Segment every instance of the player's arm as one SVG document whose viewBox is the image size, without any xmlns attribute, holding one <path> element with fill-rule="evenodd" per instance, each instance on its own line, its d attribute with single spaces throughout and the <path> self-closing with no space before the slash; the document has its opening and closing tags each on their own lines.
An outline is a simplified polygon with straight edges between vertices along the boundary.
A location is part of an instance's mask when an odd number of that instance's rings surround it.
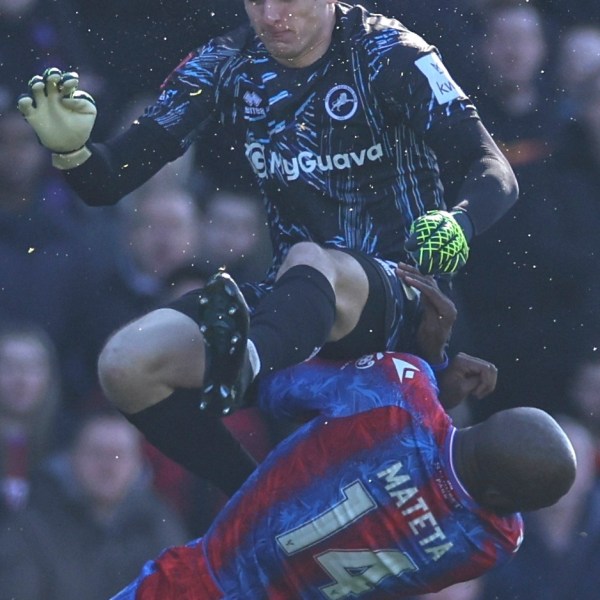
<svg viewBox="0 0 600 600">
<path fill-rule="evenodd" d="M 113 204 L 146 181 L 168 162 L 175 159 L 183 152 L 176 139 L 150 119 L 138 121 L 126 132 L 103 144 L 93 144 L 90 140 L 97 112 L 94 100 L 89 94 L 78 89 L 79 78 L 76 73 L 64 73 L 54 67 L 46 70 L 42 76 L 35 76 L 30 80 L 28 93 L 22 95 L 18 101 L 18 108 L 34 130 L 41 144 L 52 152 L 53 165 L 64 172 L 66 179 L 83 200 L 89 205 L 104 205 Z"/>
<path fill-rule="evenodd" d="M 435 135 L 428 134 L 428 142 L 435 152 L 444 175 L 445 183 L 459 189 L 446 195 L 455 198 L 450 211 L 437 210 L 428 212 L 415 220 L 411 226 L 410 235 L 405 245 L 423 273 L 448 274 L 456 272 L 466 263 L 469 255 L 469 243 L 474 236 L 486 230 L 504 215 L 518 199 L 518 184 L 511 167 L 477 116 L 457 122 Z"/>
<path fill-rule="evenodd" d="M 482 123 L 475 106 L 446 69 L 438 53 L 431 47 L 408 53 L 405 57 L 409 82 L 406 103 L 409 126 L 424 136 L 424 140 L 435 153 L 446 190 L 446 204 L 450 213 L 459 224 L 465 235 L 467 242 L 475 235 L 481 234 L 506 213 L 518 198 L 518 184 L 512 168 Z"/>
<path fill-rule="evenodd" d="M 64 175 L 68 183 L 86 204 L 93 206 L 109 205 L 114 204 L 123 197 L 137 188 L 159 171 L 162 167 L 182 154 L 182 150 L 176 139 L 151 119 L 139 119 L 129 129 L 104 143 L 87 143 L 91 155 L 82 165 L 64 171 Z"/>
<path fill-rule="evenodd" d="M 518 198 L 518 184 L 514 173 L 510 165 L 479 118 L 472 117 L 457 122 L 428 136 L 428 142 L 436 153 L 445 181 L 456 187 L 454 206 L 452 213 L 463 229 L 468 241 L 475 235 L 481 234 L 502 217 L 514 204 Z"/>
<path fill-rule="evenodd" d="M 447 359 L 446 350 L 451 337 L 453 327 L 457 317 L 457 310 L 453 301 L 441 291 L 433 276 L 421 274 L 417 268 L 404 263 L 398 263 L 396 273 L 404 284 L 415 289 L 420 292 L 419 309 L 419 322 L 416 333 L 416 344 L 415 353 L 429 363 L 434 370 L 440 370 L 447 365 Z"/>
<path fill-rule="evenodd" d="M 518 185 L 511 167 L 483 125 L 473 104 L 447 71 L 435 49 L 414 38 L 405 46 L 399 43 L 386 71 L 382 64 L 377 86 L 384 100 L 392 98 L 387 104 L 391 118 L 402 118 L 416 133 L 421 135 L 435 154 L 446 190 L 446 210 L 431 211 L 419 217 L 413 222 L 406 248 L 424 274 L 451 274 L 459 270 L 468 260 L 470 240 L 487 229 L 509 210 L 518 198 Z M 403 72 L 400 79 L 388 76 L 390 69 Z M 403 81 L 406 85 L 393 87 L 395 81 Z M 404 113 L 398 110 L 397 106 L 404 106 Z"/>
<path fill-rule="evenodd" d="M 451 359 L 447 368 L 437 375 L 439 390 L 439 399 L 444 408 L 449 409 L 456 407 L 463 401 L 470 397 L 481 399 L 494 391 L 497 380 L 497 368 L 491 362 L 463 353 L 459 353 Z"/>
</svg>

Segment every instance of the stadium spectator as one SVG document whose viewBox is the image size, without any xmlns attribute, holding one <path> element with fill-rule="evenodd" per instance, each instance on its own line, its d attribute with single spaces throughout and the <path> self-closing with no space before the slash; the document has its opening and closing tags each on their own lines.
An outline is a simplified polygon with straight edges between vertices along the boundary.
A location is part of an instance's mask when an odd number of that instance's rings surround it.
<svg viewBox="0 0 600 600">
<path fill-rule="evenodd" d="M 586 100 L 586 83 L 600 68 L 600 22 L 596 23 L 592 22 L 565 28 L 561 31 L 556 59 L 556 70 L 560 96 L 560 116 L 564 122 L 571 118 L 577 118 L 580 111 L 580 103 Z"/>
<path fill-rule="evenodd" d="M 0 516 L 4 517 L 9 512 L 23 509 L 28 503 L 31 475 L 39 464 L 54 448 L 60 437 L 61 379 L 55 347 L 46 333 L 36 326 L 26 323 L 0 323 Z"/>
<path fill-rule="evenodd" d="M 73 391 L 80 389 L 80 344 L 87 336 L 85 309 L 90 303 L 89 296 L 101 294 L 95 284 L 95 275 L 100 269 L 107 256 L 106 248 L 96 246 L 96 234 L 89 234 L 97 221 L 74 209 L 74 196 L 50 169 L 44 151 L 27 125 L 14 111 L 0 113 L 0 283 L 0 321 L 28 321 L 36 324 L 47 332 L 58 351 L 66 404 L 73 408 L 81 397 Z"/>
<path fill-rule="evenodd" d="M 555 253 L 548 248 L 556 238 L 560 224 L 553 211 L 555 198 L 548 186 L 548 169 L 559 129 L 549 60 L 548 25 L 543 13 L 532 3 L 510 2 L 489 2 L 480 12 L 481 29 L 475 52 L 481 75 L 481 90 L 474 94 L 482 116 L 489 125 L 490 131 L 511 162 L 519 182 L 520 201 L 506 218 L 502 219 L 487 236 L 481 236 L 473 241 L 471 257 L 466 268 L 455 280 L 460 311 L 468 325 L 465 338 L 455 340 L 459 347 L 477 355 L 486 356 L 498 366 L 501 376 L 495 394 L 487 404 L 473 406 L 477 420 L 505 406 L 511 399 L 528 398 L 533 405 L 552 410 L 565 398 L 553 375 L 561 336 L 569 325 L 565 324 L 562 279 L 563 269 L 557 269 Z M 490 264 L 494 275 L 490 277 Z"/>
<path fill-rule="evenodd" d="M 586 426 L 594 437 L 597 472 L 600 476 L 600 357 L 594 355 L 581 360 L 572 372 L 568 380 L 567 390 L 568 394 L 568 409 L 575 414 L 578 420 Z"/>
<path fill-rule="evenodd" d="M 116 264 L 112 266 L 112 272 L 105 275 L 104 288 L 111 299 L 109 312 L 116 312 L 112 319 L 112 326 L 105 328 L 108 334 L 142 312 L 146 311 L 167 293 L 167 286 L 172 275 L 176 270 L 199 263 L 202 259 L 200 248 L 202 217 L 195 198 L 182 186 L 166 186 L 142 188 L 128 197 L 120 207 L 119 222 L 119 244 L 115 256 Z"/>
<path fill-rule="evenodd" d="M 476 66 L 481 74 L 480 85 L 474 95 L 480 114 L 514 168 L 541 161 L 551 154 L 553 135 L 556 130 L 556 110 L 548 41 L 549 26 L 542 12 L 530 3 L 499 2 L 491 5 L 481 14 L 481 29 L 477 38 Z"/>
<path fill-rule="evenodd" d="M 93 276 L 98 292 L 92 295 L 85 307 L 86 337 L 80 341 L 80 361 L 85 363 L 85 373 L 89 379 L 88 384 L 81 390 L 82 396 L 92 396 L 99 391 L 96 373 L 97 358 L 102 346 L 113 332 L 141 314 L 157 307 L 167 293 L 171 273 L 178 268 L 191 265 L 201 260 L 200 253 L 201 215 L 194 197 L 185 188 L 160 184 L 141 188 L 125 200 L 113 225 L 115 229 L 115 244 L 110 249 L 109 257 Z"/>
<path fill-rule="evenodd" d="M 546 282 L 540 289 L 540 302 L 535 304 L 535 313 L 547 312 L 547 324 L 552 319 L 553 336 L 547 339 L 548 349 L 545 353 L 547 374 L 540 373 L 539 381 L 559 398 L 564 398 L 570 392 L 566 386 L 571 374 L 580 362 L 595 354 L 600 334 L 600 314 L 597 303 L 600 292 L 600 283 L 596 275 L 600 267 L 600 256 L 595 245 L 596 231 L 594 224 L 600 217 L 600 99 L 600 68 L 579 84 L 580 101 L 576 113 L 563 124 L 554 154 L 548 162 L 536 187 L 536 195 L 544 200 L 536 204 L 537 215 L 532 214 L 529 223 L 530 240 L 537 238 L 537 246 L 541 248 L 540 262 Z"/>
<path fill-rule="evenodd" d="M 34 482 L 29 506 L 6 522 L 0 533 L 0 597 L 38 600 L 106 600 L 135 575 L 146 560 L 166 545 L 183 541 L 187 534 L 179 519 L 149 488 L 149 476 L 142 457 L 140 435 L 120 414 L 93 414 L 83 419 L 69 449 L 50 458 L 38 474 Z"/>
<path fill-rule="evenodd" d="M 204 225 L 202 231 L 202 262 L 206 272 L 212 273 L 224 266 L 228 273 L 239 283 L 255 281 L 260 280 L 267 271 L 271 257 L 270 245 L 265 212 L 262 203 L 258 197 L 246 193 L 227 191 L 216 191 L 203 204 Z"/>
<path fill-rule="evenodd" d="M 85 86 L 99 102 L 104 102 L 106 89 L 105 82 L 99 74 L 96 65 L 96 55 L 93 49 L 86 46 L 82 33 L 74 24 L 75 16 L 71 0 L 55 0 L 48 2 L 41 0 L 0 0 L 0 62 L 3 66 L 3 75 L 0 84 L 0 111 L 4 111 L 14 106 L 15 97 L 22 93 L 24 68 L 38 72 L 53 65 L 65 70 L 81 70 Z"/>
</svg>

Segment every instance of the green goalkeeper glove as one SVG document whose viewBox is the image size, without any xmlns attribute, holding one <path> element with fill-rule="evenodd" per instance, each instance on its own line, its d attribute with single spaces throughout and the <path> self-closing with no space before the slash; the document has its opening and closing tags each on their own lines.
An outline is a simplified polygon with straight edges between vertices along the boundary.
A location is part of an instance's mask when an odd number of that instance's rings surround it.
<svg viewBox="0 0 600 600">
<path fill-rule="evenodd" d="M 94 100 L 88 93 L 78 90 L 79 78 L 75 72 L 65 73 L 55 68 L 49 68 L 40 76 L 34 76 L 29 82 L 29 94 L 23 94 L 19 97 L 17 107 L 34 130 L 41 144 L 53 152 L 53 165 L 60 169 L 68 169 L 78 166 L 87 160 L 91 153 L 85 146 L 89 138 L 96 119 L 97 112 Z"/>
<path fill-rule="evenodd" d="M 456 273 L 466 262 L 469 255 L 469 248 L 467 239 L 463 230 L 451 212 L 436 210 L 428 212 L 415 220 L 411 225 L 409 237 L 404 247 L 415 260 L 420 271 L 424 274 L 446 275 Z"/>
</svg>

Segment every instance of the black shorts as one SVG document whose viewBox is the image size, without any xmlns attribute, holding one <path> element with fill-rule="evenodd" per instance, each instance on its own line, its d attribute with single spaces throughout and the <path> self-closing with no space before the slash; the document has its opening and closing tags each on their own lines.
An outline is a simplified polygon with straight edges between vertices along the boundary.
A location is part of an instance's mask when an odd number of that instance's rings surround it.
<svg viewBox="0 0 600 600">
<path fill-rule="evenodd" d="M 354 330 L 344 338 L 336 342 L 325 344 L 319 354 L 322 358 L 348 359 L 379 351 L 394 350 L 408 352 L 414 351 L 414 338 L 418 315 L 419 293 L 411 288 L 406 288 L 395 273 L 395 262 L 372 257 L 356 251 L 342 250 L 355 258 L 363 267 L 369 282 L 369 296 L 359 322 Z M 198 307 L 198 290 L 193 290 L 164 306 L 178 311 L 197 321 Z M 264 282 L 258 284 L 242 283 L 240 288 L 250 308 L 251 314 L 261 298 L 272 290 L 272 284 Z"/>
</svg>

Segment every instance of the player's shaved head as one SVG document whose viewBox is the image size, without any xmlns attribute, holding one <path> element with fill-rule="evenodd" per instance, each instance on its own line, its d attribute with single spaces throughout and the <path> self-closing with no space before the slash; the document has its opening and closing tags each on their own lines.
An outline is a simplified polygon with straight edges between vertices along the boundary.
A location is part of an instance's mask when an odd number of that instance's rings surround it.
<svg viewBox="0 0 600 600">
<path fill-rule="evenodd" d="M 457 467 L 467 488 L 482 505 L 502 513 L 536 510 L 554 504 L 569 490 L 575 478 L 576 468 L 576 458 L 571 442 L 554 418 L 542 410 L 531 407 L 519 407 L 498 412 L 479 424 L 458 432 Z"/>
</svg>

